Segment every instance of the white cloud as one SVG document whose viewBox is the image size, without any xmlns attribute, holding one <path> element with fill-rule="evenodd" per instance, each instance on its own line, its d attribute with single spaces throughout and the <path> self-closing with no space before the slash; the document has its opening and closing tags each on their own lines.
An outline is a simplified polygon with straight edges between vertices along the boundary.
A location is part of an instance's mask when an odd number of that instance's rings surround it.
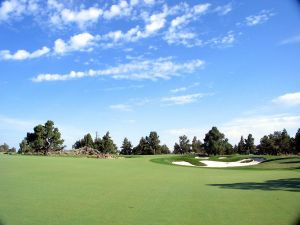
<svg viewBox="0 0 300 225">
<path fill-rule="evenodd" d="M 253 26 L 264 23 L 270 19 L 271 17 L 275 15 L 275 14 L 268 10 L 262 10 L 259 14 L 255 15 L 253 15 L 246 17 L 246 25 L 249 26 Z"/>
<path fill-rule="evenodd" d="M 156 14 L 151 15 L 145 27 L 145 32 L 146 36 L 148 36 L 157 31 L 161 29 L 165 26 L 166 20 L 166 18 L 168 14 L 168 9 L 167 5 L 164 5 L 163 10 L 163 12 Z"/>
<path fill-rule="evenodd" d="M 101 40 L 102 39 L 103 42 L 100 44 L 102 47 L 113 47 L 113 46 L 121 44 L 125 42 L 134 42 L 140 39 L 141 38 L 145 38 L 145 34 L 140 30 L 139 26 L 137 26 L 135 27 L 130 29 L 126 32 L 125 33 L 120 30 L 114 31 L 112 31 L 102 36 Z M 106 41 L 108 41 L 108 42 L 104 42 Z"/>
<path fill-rule="evenodd" d="M 10 19 L 11 18 L 17 17 L 21 15 L 25 12 L 26 8 L 26 6 L 24 3 L 24 2 L 17 0 L 5 0 L 7 1 L 3 1 L 0 8 L 0 21 L 5 21 Z"/>
<path fill-rule="evenodd" d="M 147 80 L 169 79 L 173 76 L 178 76 L 191 73 L 200 68 L 204 66 L 204 61 L 198 59 L 187 61 L 183 63 L 178 63 L 174 62 L 171 58 L 161 58 L 153 60 L 134 60 L 128 63 L 124 64 L 120 64 L 114 67 L 111 67 L 107 69 L 97 70 L 90 70 L 83 72 L 79 71 L 79 72 L 72 71 L 67 74 L 40 74 L 32 79 L 32 80 L 36 82 L 49 81 L 68 80 L 81 78 L 86 77 L 105 76 L 109 76 L 115 79 Z"/>
<path fill-rule="evenodd" d="M 203 4 L 199 4 L 192 7 L 188 7 L 188 5 L 183 5 L 184 14 L 180 16 L 175 17 L 171 22 L 169 28 L 164 37 L 164 40 L 169 44 L 179 44 L 184 45 L 188 47 L 192 47 L 195 46 L 200 45 L 203 43 L 197 38 L 197 34 L 194 32 L 189 31 L 186 27 L 190 22 L 196 20 L 199 16 L 205 14 L 211 6 L 208 2 Z"/>
<path fill-rule="evenodd" d="M 280 96 L 272 100 L 272 102 L 280 105 L 289 106 L 295 106 L 300 105 L 300 92 L 297 92 L 293 93 L 288 93 Z"/>
<path fill-rule="evenodd" d="M 55 0 L 48 0 L 47 2 L 47 6 L 51 9 L 53 9 L 61 11 L 64 7 L 65 6 L 61 3 Z"/>
<path fill-rule="evenodd" d="M 214 11 L 218 13 L 218 14 L 222 16 L 226 15 L 230 12 L 232 11 L 232 4 L 230 3 L 227 4 L 222 6 L 217 6 Z"/>
<path fill-rule="evenodd" d="M 235 33 L 234 35 L 233 31 L 229 31 L 225 36 L 218 37 L 210 39 L 203 43 L 203 45 L 208 45 L 218 47 L 227 47 L 232 45 L 235 41 Z"/>
<path fill-rule="evenodd" d="M 86 33 L 82 33 L 72 36 L 67 43 L 63 40 L 61 39 L 57 39 L 54 44 L 54 52 L 57 54 L 63 54 L 67 52 L 78 51 L 89 51 L 91 50 L 93 45 L 94 45 L 94 41 L 96 41 L 98 37 L 96 36 L 94 36 L 89 33 L 85 32 Z"/>
<path fill-rule="evenodd" d="M 39 10 L 38 1 L 39 0 L 6 0 L 2 2 L 0 6 L 0 22 L 5 21 L 16 20 L 21 18 L 25 15 L 33 15 Z"/>
<path fill-rule="evenodd" d="M 109 106 L 111 110 L 112 109 L 122 111 L 132 111 L 132 109 L 130 105 L 124 104 L 114 104 L 116 105 L 111 105 Z"/>
<path fill-rule="evenodd" d="M 293 44 L 300 43 L 300 35 L 298 35 L 296 36 L 290 37 L 286 39 L 281 41 L 280 44 L 282 45 Z"/>
<path fill-rule="evenodd" d="M 149 5 L 153 5 L 155 2 L 155 0 L 144 0 L 145 3 Z"/>
<path fill-rule="evenodd" d="M 237 143 L 242 135 L 245 137 L 250 133 L 256 138 L 256 143 L 259 143 L 260 138 L 275 131 L 283 130 L 284 128 L 289 129 L 298 129 L 300 122 L 300 116 L 296 115 L 289 115 L 284 114 L 280 115 L 266 115 L 240 118 L 234 119 L 222 125 L 220 129 L 233 143 Z"/>
<path fill-rule="evenodd" d="M 170 92 L 174 93 L 183 92 L 187 90 L 187 87 L 180 87 L 182 88 L 178 88 L 170 90 Z"/>
<path fill-rule="evenodd" d="M 24 60 L 28 59 L 37 58 L 45 55 L 49 53 L 50 51 L 50 49 L 49 48 L 44 46 L 44 47 L 35 51 L 31 53 L 25 50 L 19 50 L 14 53 L 12 53 L 8 50 L 4 50 L 0 51 L 0 59 L 3 60 Z"/>
<path fill-rule="evenodd" d="M 169 91 L 172 93 L 184 92 L 190 89 L 199 85 L 199 83 L 197 82 L 194 83 L 188 86 L 178 88 L 172 89 Z"/>
<path fill-rule="evenodd" d="M 168 104 L 169 105 L 183 105 L 192 103 L 197 101 L 205 96 L 209 95 L 206 93 L 195 93 L 197 94 L 184 95 L 178 96 L 166 97 L 162 98 L 162 102 L 164 102 Z"/>
<path fill-rule="evenodd" d="M 115 17 L 125 16 L 129 16 L 131 12 L 132 8 L 131 6 L 134 5 L 138 4 L 134 1 L 130 3 L 132 4 L 128 4 L 127 1 L 122 0 L 117 4 L 115 4 L 111 6 L 109 10 L 105 10 L 103 13 L 103 18 L 109 20 Z"/>
<path fill-rule="evenodd" d="M 61 12 L 61 18 L 64 23 L 71 23 L 73 22 L 78 24 L 78 26 L 82 28 L 86 26 L 86 24 L 88 24 L 96 22 L 102 14 L 103 13 L 102 9 L 94 7 L 91 7 L 87 9 L 83 9 L 79 11 L 74 11 L 67 9 L 63 9 Z"/>
</svg>

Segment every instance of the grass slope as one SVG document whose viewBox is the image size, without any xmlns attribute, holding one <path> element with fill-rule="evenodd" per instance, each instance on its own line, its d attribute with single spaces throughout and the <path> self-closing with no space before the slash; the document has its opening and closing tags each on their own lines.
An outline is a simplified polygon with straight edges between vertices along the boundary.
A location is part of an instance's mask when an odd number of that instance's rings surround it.
<svg viewBox="0 0 300 225">
<path fill-rule="evenodd" d="M 133 225 L 154 224 L 199 224 L 243 225 L 250 224 L 264 225 L 271 224 L 285 225 L 293 224 L 299 215 L 300 209 L 300 175 L 299 170 L 238 170 L 195 168 L 165 165 L 151 162 L 151 159 L 161 157 L 149 157 L 127 158 L 115 160 L 102 160 L 82 158 L 45 157 L 27 156 L 12 156 L 0 155 L 0 220 L 2 224 L 13 225 L 32 225 L 39 224 L 48 225 L 62 224 L 83 225 L 96 224 L 129 224 Z"/>
</svg>

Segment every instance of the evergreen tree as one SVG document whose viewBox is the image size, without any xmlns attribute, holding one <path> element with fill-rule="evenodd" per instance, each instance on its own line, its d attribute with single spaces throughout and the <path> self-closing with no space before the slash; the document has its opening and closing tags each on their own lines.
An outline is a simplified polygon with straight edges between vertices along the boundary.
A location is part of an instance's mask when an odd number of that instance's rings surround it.
<svg viewBox="0 0 300 225">
<path fill-rule="evenodd" d="M 245 141 L 242 135 L 241 138 L 239 142 L 237 147 L 239 155 L 240 154 L 246 154 L 246 150 Z"/>
<path fill-rule="evenodd" d="M 27 135 L 24 139 L 20 144 L 20 151 L 21 153 L 25 153 L 29 151 L 37 153 L 42 153 L 46 155 L 48 152 L 53 151 L 59 151 L 63 149 L 64 148 L 63 144 L 64 140 L 62 138 L 61 140 L 61 135 L 58 129 L 54 127 L 54 122 L 49 120 L 43 125 L 38 125 L 34 128 L 34 132 L 32 133 L 27 133 Z"/>
<path fill-rule="evenodd" d="M 94 142 L 90 133 L 89 133 L 85 135 L 84 135 L 83 139 L 80 140 L 75 142 L 73 146 L 71 146 L 75 149 L 77 149 L 85 147 L 94 148 Z"/>
<path fill-rule="evenodd" d="M 183 154 L 183 152 L 182 152 L 180 147 L 178 143 L 175 143 L 173 153 L 176 154 Z"/>
<path fill-rule="evenodd" d="M 184 135 L 179 137 L 179 144 L 175 143 L 174 148 L 174 153 L 177 154 L 186 154 L 191 152 L 191 148 L 190 141 L 186 135 Z"/>
<path fill-rule="evenodd" d="M 254 154 L 256 149 L 256 147 L 254 143 L 254 139 L 252 135 L 253 134 L 249 134 L 246 140 L 245 141 L 245 146 L 246 154 Z"/>
<path fill-rule="evenodd" d="M 138 155 L 147 155 L 149 151 L 149 146 L 147 140 L 143 137 L 141 137 L 141 138 L 138 145 L 133 149 L 133 154 Z"/>
<path fill-rule="evenodd" d="M 300 128 L 299 128 L 295 136 L 294 141 L 294 149 L 295 147 L 294 153 L 299 154 L 300 154 Z"/>
<path fill-rule="evenodd" d="M 276 131 L 272 134 L 266 135 L 260 140 L 260 143 L 258 147 L 258 153 L 261 154 L 280 155 L 278 154 L 289 154 L 293 153 L 293 144 L 295 147 L 295 140 L 291 138 L 290 137 L 285 129 L 281 132 L 282 131 Z"/>
<path fill-rule="evenodd" d="M 101 152 L 106 153 L 114 154 L 117 153 L 117 147 L 114 143 L 111 137 L 110 138 L 110 134 L 108 131 L 103 137 L 102 139 L 103 143 L 103 151 Z"/>
<path fill-rule="evenodd" d="M 224 154 L 232 148 L 232 146 L 228 143 L 228 139 L 225 139 L 225 135 L 218 130 L 217 127 L 212 127 L 212 128 L 205 136 L 204 143 L 203 145 L 205 150 L 208 155 L 213 155 Z"/>
<path fill-rule="evenodd" d="M 283 131 L 281 133 L 279 140 L 278 139 L 279 145 L 278 143 L 279 147 L 279 153 L 282 154 L 288 154 L 292 153 L 292 147 L 293 149 L 291 138 L 287 132 L 286 128 L 285 130 L 284 128 Z"/>
<path fill-rule="evenodd" d="M 131 155 L 133 150 L 132 147 L 132 145 L 130 141 L 125 137 L 122 144 L 121 149 L 121 150 L 120 154 L 125 155 Z"/>
<path fill-rule="evenodd" d="M 222 154 L 230 155 L 233 154 L 233 150 L 234 152 L 233 147 L 230 143 L 229 143 L 227 138 L 223 141 L 224 149 L 224 150 Z"/>
<path fill-rule="evenodd" d="M 167 145 L 166 146 L 165 144 L 161 146 L 160 149 L 161 154 L 170 154 L 171 153 Z"/>
<path fill-rule="evenodd" d="M 26 139 L 25 139 L 19 144 L 19 148 L 20 147 L 18 152 L 19 154 L 21 153 L 26 154 L 32 152 L 33 152 L 32 148 L 31 148 Z"/>
<path fill-rule="evenodd" d="M 194 135 L 194 139 L 193 137 L 191 148 L 193 149 L 191 151 L 195 153 L 200 153 L 200 154 L 204 153 L 204 150 L 202 146 L 203 145 L 201 141 L 196 139 L 198 138 L 195 136 Z"/>
<path fill-rule="evenodd" d="M 146 140 L 148 144 L 148 149 L 147 147 L 148 151 L 147 154 L 151 155 L 156 154 L 161 154 L 160 149 L 160 142 L 159 137 L 157 133 L 158 132 L 153 131 L 151 133 L 150 131 L 149 137 L 146 137 Z"/>
</svg>

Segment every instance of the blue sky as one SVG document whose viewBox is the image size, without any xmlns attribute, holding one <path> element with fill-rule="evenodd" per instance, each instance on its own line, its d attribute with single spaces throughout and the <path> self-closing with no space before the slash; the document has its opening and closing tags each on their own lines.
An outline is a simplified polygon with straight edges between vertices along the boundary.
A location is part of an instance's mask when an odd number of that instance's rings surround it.
<svg viewBox="0 0 300 225">
<path fill-rule="evenodd" d="M 0 143 L 4 142 L 17 147 L 22 138 L 36 125 L 49 119 L 53 120 L 62 133 L 65 143 L 69 147 L 86 133 L 103 135 L 108 129 L 119 147 L 125 135 L 136 145 L 140 137 L 147 135 L 154 130 L 158 132 L 162 142 L 172 147 L 179 135 L 186 134 L 192 139 L 194 135 L 201 139 L 212 126 L 217 126 L 229 139 L 232 144 L 236 143 L 242 135 L 253 134 L 257 142 L 265 134 L 285 128 L 293 135 L 300 126 L 300 6 L 297 1 L 254 0 L 248 1 L 212 0 L 200 1 L 134 0 L 107 1 L 6 0 L 0 2 Z"/>
</svg>

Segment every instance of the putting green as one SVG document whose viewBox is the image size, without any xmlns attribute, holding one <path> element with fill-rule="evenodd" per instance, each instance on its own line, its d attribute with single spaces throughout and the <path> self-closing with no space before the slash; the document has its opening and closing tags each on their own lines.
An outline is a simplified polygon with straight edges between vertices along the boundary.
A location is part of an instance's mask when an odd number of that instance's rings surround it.
<svg viewBox="0 0 300 225">
<path fill-rule="evenodd" d="M 41 225 L 53 225 L 70 224 L 74 225 L 105 224 L 151 225 L 158 224 L 182 224 L 187 225 L 198 224 L 239 224 L 274 225 L 295 224 L 300 214 L 300 175 L 299 170 L 219 169 L 182 167 L 156 163 L 149 161 L 156 156 L 110 160 L 78 158 L 0 155 L 0 224 L 15 225 Z"/>
</svg>

